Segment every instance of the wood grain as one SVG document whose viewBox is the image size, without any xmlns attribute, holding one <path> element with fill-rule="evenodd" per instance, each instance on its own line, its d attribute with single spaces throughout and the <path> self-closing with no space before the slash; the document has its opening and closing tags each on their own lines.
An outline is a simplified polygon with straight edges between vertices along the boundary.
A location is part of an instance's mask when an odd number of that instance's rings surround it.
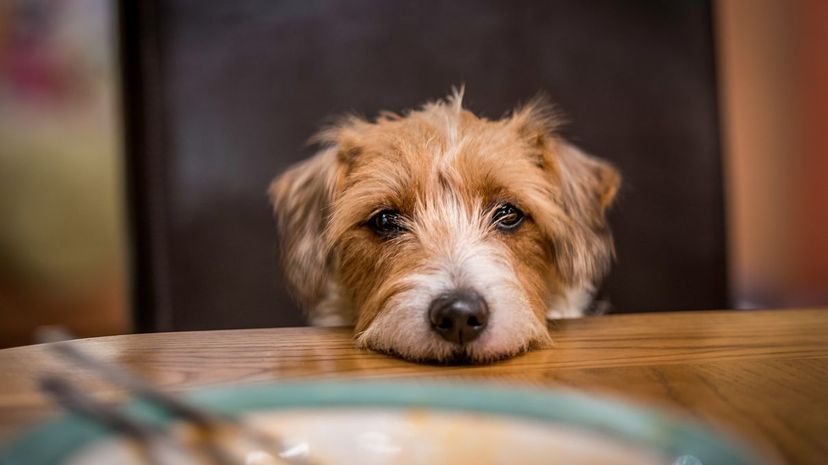
<svg viewBox="0 0 828 465">
<path fill-rule="evenodd" d="M 491 365 L 473 366 L 443 366 L 415 364 L 353 348 L 350 329 L 293 328 L 165 333 L 102 337 L 78 341 L 86 350 L 130 367 L 167 389 L 177 391 L 210 385 L 234 383 L 258 383 L 301 378 L 402 378 L 467 380 L 500 385 L 528 385 L 538 387 L 567 387 L 610 395 L 679 411 L 741 435 L 787 464 L 828 464 L 828 310 L 801 309 L 791 310 L 742 312 L 728 311 L 618 315 L 559 322 L 549 327 L 555 346 Z M 0 350 L 0 438 L 57 412 L 34 388 L 34 379 L 44 373 L 59 373 L 106 397 L 119 394 L 87 374 L 53 360 L 40 345 Z"/>
</svg>

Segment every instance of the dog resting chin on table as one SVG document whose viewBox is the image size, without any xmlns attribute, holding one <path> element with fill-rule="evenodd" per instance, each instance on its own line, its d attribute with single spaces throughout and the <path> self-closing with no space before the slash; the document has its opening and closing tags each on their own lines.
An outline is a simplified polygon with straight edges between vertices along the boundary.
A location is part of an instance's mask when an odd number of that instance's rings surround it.
<svg viewBox="0 0 828 465">
<path fill-rule="evenodd" d="M 607 272 L 615 253 L 605 214 L 619 186 L 620 176 L 613 167 L 580 151 L 556 134 L 557 120 L 551 107 L 537 100 L 498 120 L 483 119 L 464 109 L 460 91 L 445 99 L 425 104 L 421 109 L 401 114 L 383 113 L 373 121 L 347 116 L 312 139 L 323 147 L 316 155 L 288 169 L 269 188 L 281 237 L 286 275 L 296 296 L 308 313 L 312 323 L 324 326 L 354 324 L 356 345 L 418 361 L 458 361 L 485 362 L 505 358 L 550 343 L 545 319 L 579 317 L 591 302 L 594 288 Z"/>
</svg>

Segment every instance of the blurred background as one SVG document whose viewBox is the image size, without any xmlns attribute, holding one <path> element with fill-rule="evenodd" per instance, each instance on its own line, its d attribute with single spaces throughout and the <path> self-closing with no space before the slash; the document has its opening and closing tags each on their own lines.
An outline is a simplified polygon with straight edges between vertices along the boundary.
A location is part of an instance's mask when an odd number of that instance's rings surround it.
<svg viewBox="0 0 828 465">
<path fill-rule="evenodd" d="M 599 156 L 615 161 L 625 175 L 625 186 L 612 217 L 620 259 L 607 291 L 617 312 L 734 308 L 738 309 L 828 305 L 828 85 L 828 2 L 817 0 L 749 0 L 608 2 L 461 2 L 289 1 L 204 2 L 165 0 L 117 3 L 113 0 L 5 0 L 0 3 L 0 347 L 28 344 L 35 326 L 62 323 L 82 337 L 140 331 L 293 325 L 304 322 L 283 288 L 277 268 L 278 252 L 265 191 L 269 180 L 289 164 L 313 153 L 303 142 L 330 116 L 352 110 L 369 115 L 383 109 L 398 111 L 447 94 L 450 86 L 465 82 L 468 107 L 494 118 L 541 90 L 549 94 L 571 117 L 567 136 Z"/>
<path fill-rule="evenodd" d="M 27 343 L 35 325 L 63 322 L 81 334 L 98 335 L 129 331 L 130 321 L 127 288 L 128 278 L 123 159 L 117 57 L 115 5 L 108 0 L 5 0 L 0 3 L 0 345 L 6 346 Z"/>
</svg>

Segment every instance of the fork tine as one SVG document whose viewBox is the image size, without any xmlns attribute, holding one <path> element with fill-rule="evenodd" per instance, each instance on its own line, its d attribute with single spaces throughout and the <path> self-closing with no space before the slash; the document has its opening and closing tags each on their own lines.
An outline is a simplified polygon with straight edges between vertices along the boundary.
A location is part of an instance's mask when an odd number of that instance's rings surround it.
<svg viewBox="0 0 828 465">
<path fill-rule="evenodd" d="M 283 439 L 253 430 L 232 416 L 216 414 L 194 405 L 174 395 L 158 389 L 148 381 L 130 372 L 117 364 L 92 356 L 71 343 L 72 335 L 61 328 L 49 327 L 39 329 L 37 337 L 40 341 L 50 343 L 47 347 L 55 354 L 97 373 L 103 378 L 137 396 L 150 401 L 164 408 L 175 416 L 193 424 L 206 433 L 200 442 L 216 463 L 223 465 L 235 462 L 214 439 L 215 434 L 226 428 L 231 428 L 253 443 L 271 452 L 275 459 L 287 464 L 312 465 L 308 460 L 300 458 L 287 458 L 280 455 L 286 448 Z"/>
<path fill-rule="evenodd" d="M 182 442 L 173 440 L 169 433 L 157 426 L 140 421 L 112 406 L 94 399 L 66 380 L 55 376 L 46 376 L 39 380 L 41 389 L 56 400 L 63 408 L 96 421 L 134 440 L 140 445 L 151 465 L 166 465 L 159 451 L 162 445 L 185 451 L 189 449 L 198 456 L 206 457 L 213 463 L 217 465 L 241 465 L 240 461 L 235 459 L 229 454 L 212 444 L 198 441 L 193 445 L 187 445 Z"/>
<path fill-rule="evenodd" d="M 164 465 L 157 451 L 158 442 L 162 441 L 163 435 L 153 427 L 135 420 L 110 405 L 94 400 L 65 380 L 54 376 L 40 378 L 39 383 L 41 390 L 51 397 L 65 409 L 93 420 L 135 441 L 141 448 L 150 464 L 155 465 Z"/>
<path fill-rule="evenodd" d="M 155 388 L 151 383 L 115 364 L 90 355 L 69 342 L 73 338 L 68 332 L 55 328 L 45 328 L 38 333 L 41 340 L 51 342 L 48 349 L 64 358 L 95 372 L 108 381 L 136 395 L 152 401 L 171 411 L 171 413 L 204 427 L 216 426 L 216 422 L 235 421 L 229 417 L 222 417 L 194 406 L 178 397 Z"/>
</svg>

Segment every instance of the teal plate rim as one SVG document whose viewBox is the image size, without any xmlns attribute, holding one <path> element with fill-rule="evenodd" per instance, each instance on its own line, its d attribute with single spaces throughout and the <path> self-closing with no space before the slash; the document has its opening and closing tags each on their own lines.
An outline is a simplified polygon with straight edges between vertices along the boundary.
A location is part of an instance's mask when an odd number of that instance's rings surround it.
<svg viewBox="0 0 828 465">
<path fill-rule="evenodd" d="M 258 410 L 369 407 L 397 409 L 410 408 L 426 408 L 450 411 L 464 411 L 558 423 L 603 434 L 658 451 L 680 463 L 696 463 L 704 465 L 745 465 L 762 463 L 745 444 L 723 432 L 708 428 L 672 413 L 582 393 L 558 389 L 503 388 L 463 383 L 443 384 L 433 383 L 350 381 L 317 381 L 313 382 L 291 382 L 210 388 L 196 391 L 186 396 L 199 405 L 208 406 L 216 412 L 234 414 Z M 24 433 L 0 449 L 0 465 L 57 465 L 81 449 L 112 434 L 106 428 L 79 416 L 68 414 Z M 126 406 L 130 412 L 148 421 L 166 423 L 171 419 L 163 412 L 143 402 L 135 401 Z"/>
</svg>

